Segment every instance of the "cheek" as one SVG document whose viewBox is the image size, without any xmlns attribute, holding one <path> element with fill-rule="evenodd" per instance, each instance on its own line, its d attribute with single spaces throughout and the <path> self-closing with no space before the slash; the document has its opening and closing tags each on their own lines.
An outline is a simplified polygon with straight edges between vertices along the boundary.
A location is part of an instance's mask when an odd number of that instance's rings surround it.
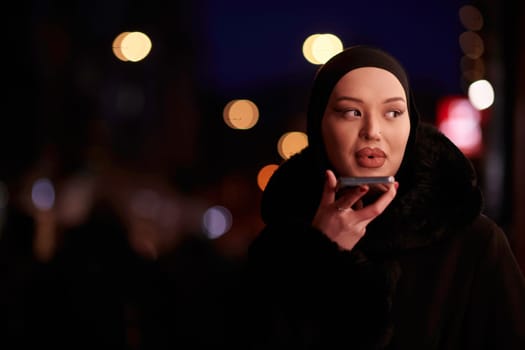
<svg viewBox="0 0 525 350">
<path fill-rule="evenodd" d="M 409 135 L 409 131 L 405 131 L 407 132 L 399 133 L 399 132 L 395 135 L 394 136 L 391 143 L 391 151 L 392 151 L 397 164 L 399 166 L 401 163 L 405 153 Z"/>
<path fill-rule="evenodd" d="M 329 126 L 327 125 L 326 129 L 323 133 L 326 147 L 328 148 L 332 148 L 333 151 L 337 151 L 344 152 L 348 148 L 349 148 L 356 138 L 353 132 L 353 128 L 347 128 L 344 124 L 340 124 L 335 126 L 333 125 Z"/>
<path fill-rule="evenodd" d="M 352 131 L 341 127 L 339 127 L 332 131 L 331 139 L 326 141 L 326 151 L 329 159 L 337 174 L 343 174 L 350 175 L 355 166 L 352 155 L 355 150 L 355 136 Z"/>
<path fill-rule="evenodd" d="M 344 124 L 345 123 L 338 123 L 330 122 L 325 120 L 322 126 L 322 132 L 325 151 L 331 163 L 337 168 L 343 163 L 344 163 L 349 145 L 352 138 Z"/>
</svg>

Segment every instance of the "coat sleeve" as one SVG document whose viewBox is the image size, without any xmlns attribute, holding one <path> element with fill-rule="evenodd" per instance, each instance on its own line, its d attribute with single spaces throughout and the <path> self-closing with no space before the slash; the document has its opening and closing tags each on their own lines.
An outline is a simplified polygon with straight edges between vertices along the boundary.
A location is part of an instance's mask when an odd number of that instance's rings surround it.
<svg viewBox="0 0 525 350">
<path fill-rule="evenodd" d="M 483 341 L 477 349 L 510 349 L 514 350 L 525 349 L 525 278 L 514 256 L 505 234 L 499 227 L 489 221 L 490 233 L 485 254 L 476 278 L 473 301 L 472 312 L 474 320 L 471 324 L 478 325 L 477 329 L 470 329 L 471 344 Z M 481 321 L 484 325 L 480 327 Z"/>
<path fill-rule="evenodd" d="M 389 299 L 392 289 L 386 277 L 390 272 L 389 267 L 369 261 L 365 255 L 359 251 L 344 251 L 321 232 L 306 224 L 289 222 L 265 228 L 251 246 L 248 255 L 248 277 L 253 302 L 250 306 L 253 313 L 250 318 L 253 322 L 251 329 L 258 334 L 252 334 L 252 339 L 271 348 L 304 344 L 326 344 L 326 338 L 335 341 L 351 329 L 356 330 L 355 343 L 381 342 L 386 333 L 389 323 L 388 317 Z"/>
<path fill-rule="evenodd" d="M 332 241 L 321 232 L 307 224 L 295 222 L 277 224 L 277 226 L 266 226 L 249 248 L 248 260 L 250 272 L 259 279 L 259 284 L 263 283 L 271 289 L 277 282 L 280 292 L 301 288 L 306 294 L 323 280 L 327 281 L 336 276 L 352 270 L 359 258 L 358 253 L 341 250 L 336 243 Z"/>
<path fill-rule="evenodd" d="M 328 287 L 327 282 L 333 286 L 335 281 L 330 282 L 330 277 L 349 269 L 352 265 L 354 258 L 352 252 L 341 252 L 336 243 L 332 242 L 322 233 L 306 224 L 296 223 L 288 223 L 283 225 L 273 226 L 267 226 L 260 234 L 250 247 L 248 257 L 249 280 L 260 290 L 264 292 L 263 298 L 272 298 L 290 305 L 290 300 L 298 304 L 322 284 Z"/>
</svg>

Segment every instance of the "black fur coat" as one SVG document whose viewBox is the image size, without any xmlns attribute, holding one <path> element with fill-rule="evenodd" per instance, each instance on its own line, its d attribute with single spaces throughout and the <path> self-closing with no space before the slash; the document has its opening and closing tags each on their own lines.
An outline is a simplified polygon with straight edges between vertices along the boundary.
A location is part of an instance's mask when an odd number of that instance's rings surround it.
<svg viewBox="0 0 525 350">
<path fill-rule="evenodd" d="M 319 202 L 324 182 L 324 171 L 318 167 L 309 148 L 285 161 L 272 177 L 263 195 L 262 214 L 266 226 L 250 247 L 248 265 L 251 305 L 249 311 L 248 334 L 254 349 L 525 349 L 525 282 L 502 230 L 482 213 L 482 199 L 472 165 L 447 138 L 430 125 L 420 125 L 415 146 L 415 165 L 408 179 L 401 181 L 397 196 L 385 212 L 369 224 L 364 238 L 350 251 L 344 251 L 322 233 L 310 226 Z"/>
</svg>

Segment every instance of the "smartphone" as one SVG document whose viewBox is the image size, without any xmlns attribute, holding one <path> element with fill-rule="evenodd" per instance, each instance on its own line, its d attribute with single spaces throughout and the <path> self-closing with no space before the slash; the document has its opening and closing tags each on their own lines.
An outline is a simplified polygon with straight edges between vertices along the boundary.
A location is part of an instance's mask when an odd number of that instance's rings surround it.
<svg viewBox="0 0 525 350">
<path fill-rule="evenodd" d="M 375 176 L 371 177 L 341 177 L 338 179 L 337 190 L 342 189 L 348 187 L 353 187 L 362 185 L 366 184 L 369 185 L 386 184 L 390 184 L 395 182 L 394 176 Z"/>
</svg>

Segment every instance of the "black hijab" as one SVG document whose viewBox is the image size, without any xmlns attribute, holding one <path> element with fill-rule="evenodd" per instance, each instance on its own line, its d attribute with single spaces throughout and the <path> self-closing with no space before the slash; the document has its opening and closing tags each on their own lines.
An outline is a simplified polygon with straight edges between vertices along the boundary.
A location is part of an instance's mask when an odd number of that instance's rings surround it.
<svg viewBox="0 0 525 350">
<path fill-rule="evenodd" d="M 321 122 L 330 95 L 337 82 L 346 74 L 355 69 L 365 67 L 374 67 L 384 69 L 394 74 L 401 84 L 406 94 L 410 119 L 410 133 L 403 161 L 395 178 L 405 178 L 410 174 L 409 169 L 411 165 L 413 150 L 419 118 L 419 114 L 415 105 L 413 96 L 410 89 L 409 80 L 405 70 L 399 61 L 387 52 L 375 47 L 363 45 L 358 45 L 347 48 L 333 57 L 320 67 L 316 74 L 310 97 L 307 113 L 307 129 L 309 146 L 314 153 L 322 170 L 330 167 L 325 151 L 324 143 L 322 139 Z"/>
</svg>

